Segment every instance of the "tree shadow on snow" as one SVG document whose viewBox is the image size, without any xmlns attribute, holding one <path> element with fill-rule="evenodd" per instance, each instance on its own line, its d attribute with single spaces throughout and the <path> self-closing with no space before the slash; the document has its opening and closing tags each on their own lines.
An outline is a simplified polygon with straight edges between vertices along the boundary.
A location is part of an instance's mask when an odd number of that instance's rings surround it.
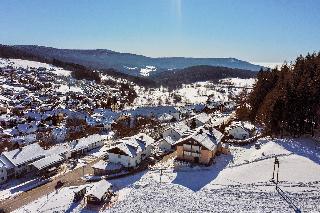
<svg viewBox="0 0 320 213">
<path fill-rule="evenodd" d="M 226 168 L 226 167 L 233 158 L 232 155 L 223 155 L 223 154 L 215 158 L 216 163 L 211 166 L 207 167 L 197 167 L 184 169 L 180 171 L 177 171 L 177 175 L 175 179 L 174 179 L 172 183 L 181 185 L 190 189 L 195 192 L 200 190 L 201 189 L 216 178 L 221 171 Z"/>
<path fill-rule="evenodd" d="M 299 138 L 291 139 L 287 138 L 289 139 L 279 139 L 275 141 L 278 144 L 283 147 L 287 150 L 297 155 L 299 155 L 305 157 L 318 164 L 320 164 L 320 148 L 319 143 L 317 143 L 314 139 L 306 138 Z"/>
<path fill-rule="evenodd" d="M 133 175 L 125 176 L 127 177 L 120 178 L 109 180 L 108 180 L 114 187 L 117 190 L 127 187 L 134 184 L 136 182 L 140 180 L 142 176 L 146 173 L 146 171 L 142 171 L 142 172 L 137 173 Z"/>
<path fill-rule="evenodd" d="M 65 212 L 65 213 L 69 213 L 73 212 L 73 210 L 77 208 L 79 206 L 80 202 L 72 202 L 72 203 L 69 207 Z"/>
</svg>

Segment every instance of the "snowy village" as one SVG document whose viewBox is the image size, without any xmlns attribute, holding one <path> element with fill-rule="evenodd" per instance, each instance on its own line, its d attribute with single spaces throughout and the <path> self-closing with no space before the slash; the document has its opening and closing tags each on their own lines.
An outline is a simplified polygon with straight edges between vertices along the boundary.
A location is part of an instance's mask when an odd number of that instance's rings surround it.
<svg viewBox="0 0 320 213">
<path fill-rule="evenodd" d="M 32 0 L 28 2 L 4 2 L 0 4 L 0 58 L 0 213 L 117 212 L 245 212 L 320 212 L 320 47 L 314 46 L 320 42 L 318 25 L 320 20 L 318 3 L 294 0 L 290 2 L 267 1 L 194 1 L 172 0 L 158 1 L 140 0 L 134 3 L 124 0 L 103 2 L 67 1 L 43 2 Z"/>
<path fill-rule="evenodd" d="M 237 205 L 244 206 L 256 199 L 263 199 L 269 202 L 270 195 L 275 193 L 272 180 L 281 182 L 283 187 L 290 187 L 291 193 L 298 195 L 301 202 L 307 202 L 302 189 L 312 184 L 313 190 L 309 191 L 309 195 L 317 196 L 319 188 L 319 174 L 312 171 L 319 169 L 318 161 L 319 157 L 316 142 L 306 137 L 302 153 L 295 147 L 302 143 L 302 139 L 278 139 L 264 134 L 262 128 L 249 122 L 237 119 L 236 112 L 237 105 L 236 97 L 245 90 L 251 90 L 255 79 L 223 79 L 213 87 L 207 87 L 211 82 L 202 82 L 186 86 L 180 90 L 168 92 L 163 88 L 148 91 L 130 82 L 105 76 L 103 78 L 115 81 L 115 87 L 104 87 L 89 81 L 72 79 L 69 71 L 48 64 L 18 59 L 1 59 L 1 138 L 2 152 L 0 157 L 1 169 L 1 208 L 8 211 L 26 212 L 51 211 L 94 211 L 139 210 L 133 205 L 137 199 L 144 203 L 149 201 L 151 194 L 153 202 L 162 202 L 163 196 L 157 199 L 155 191 L 159 191 L 174 202 L 183 202 L 185 196 L 195 196 L 193 202 L 198 202 L 205 192 L 207 200 L 224 202 L 222 189 L 235 187 L 238 191 L 228 192 L 233 196 L 249 196 L 244 203 L 242 197 Z M 124 95 L 107 109 L 109 94 L 117 95 L 121 93 L 121 84 L 124 82 L 138 91 L 136 100 L 129 103 Z M 273 167 L 275 156 L 281 161 L 280 174 Z M 104 98 L 96 98 L 99 89 L 104 91 Z M 178 93 L 181 99 L 178 103 L 171 98 Z M 254 192 L 245 192 L 243 185 L 249 186 Z M 149 105 L 138 101 L 144 98 L 151 101 Z M 219 194 L 211 195 L 213 189 L 218 190 Z M 311 182 L 303 183 L 305 176 Z M 273 198 L 283 203 L 280 197 Z M 275 175 L 280 175 L 280 180 L 276 179 Z M 35 85 L 42 89 L 34 90 Z M 157 105 L 160 100 L 162 106 Z"/>
</svg>

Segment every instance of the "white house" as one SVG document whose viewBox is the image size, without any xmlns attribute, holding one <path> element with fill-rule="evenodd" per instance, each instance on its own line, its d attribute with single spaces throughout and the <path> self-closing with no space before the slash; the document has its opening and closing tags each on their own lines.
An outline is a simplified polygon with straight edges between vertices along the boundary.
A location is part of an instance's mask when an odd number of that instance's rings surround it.
<svg viewBox="0 0 320 213">
<path fill-rule="evenodd" d="M 195 127 L 197 128 L 206 124 L 210 123 L 211 117 L 211 116 L 205 113 L 201 113 L 199 114 L 194 116 L 187 120 L 187 122 L 188 126 L 192 127 L 193 123 L 195 123 Z"/>
<path fill-rule="evenodd" d="M 0 161 L 4 164 L 7 169 L 7 175 L 8 177 L 15 176 L 19 176 L 26 173 L 30 171 L 28 165 L 40 159 L 45 157 L 45 150 L 42 149 L 38 143 L 34 143 L 29 145 L 7 152 L 3 152 L 1 155 Z"/>
<path fill-rule="evenodd" d="M 94 149 L 99 148 L 103 146 L 106 139 L 106 138 L 101 135 L 97 134 L 96 134 L 85 137 L 77 140 L 75 140 L 70 143 L 71 149 L 71 153 L 72 157 L 76 156 L 77 155 L 82 155 Z"/>
<path fill-rule="evenodd" d="M 249 123 L 239 122 L 232 122 L 229 126 L 225 128 L 225 133 L 226 131 L 227 135 L 231 136 L 235 139 L 237 139 L 241 140 L 246 139 L 250 137 L 250 132 L 254 130 L 254 126 L 253 125 Z"/>
<path fill-rule="evenodd" d="M 153 148 L 154 139 L 153 139 L 145 134 L 141 133 L 131 137 L 125 138 L 119 141 L 118 145 L 115 146 L 108 150 L 109 157 L 109 161 L 113 163 L 119 163 L 123 165 L 125 167 L 135 167 L 139 165 L 142 161 L 151 155 L 151 152 Z"/>
<path fill-rule="evenodd" d="M 179 122 L 181 123 L 177 123 L 164 130 L 162 134 L 163 138 L 158 141 L 158 145 L 161 151 L 162 150 L 164 152 L 168 152 L 174 150 L 174 146 L 175 142 L 179 140 L 181 138 L 186 136 L 190 134 L 190 128 L 183 122 Z"/>
<path fill-rule="evenodd" d="M 185 123 L 181 122 L 176 124 L 175 124 L 171 126 L 170 127 L 165 129 L 162 134 L 163 138 L 168 138 L 169 136 L 172 140 L 176 141 L 180 139 L 184 134 L 186 132 L 190 130 L 190 129 Z"/>
</svg>

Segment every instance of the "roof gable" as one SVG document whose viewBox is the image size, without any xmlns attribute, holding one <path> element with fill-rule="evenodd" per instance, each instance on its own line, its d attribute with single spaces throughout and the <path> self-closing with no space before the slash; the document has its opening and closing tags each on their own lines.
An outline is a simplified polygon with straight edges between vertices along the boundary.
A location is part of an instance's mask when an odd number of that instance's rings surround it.
<svg viewBox="0 0 320 213">
<path fill-rule="evenodd" d="M 187 137 L 181 139 L 177 141 L 177 142 L 175 145 L 187 143 L 190 140 L 192 140 L 198 143 L 202 146 L 209 150 L 213 150 L 221 140 L 222 136 L 223 136 L 222 133 L 217 130 L 214 129 L 211 131 L 206 130 L 201 127 L 202 128 L 199 128 L 191 135 Z"/>
</svg>

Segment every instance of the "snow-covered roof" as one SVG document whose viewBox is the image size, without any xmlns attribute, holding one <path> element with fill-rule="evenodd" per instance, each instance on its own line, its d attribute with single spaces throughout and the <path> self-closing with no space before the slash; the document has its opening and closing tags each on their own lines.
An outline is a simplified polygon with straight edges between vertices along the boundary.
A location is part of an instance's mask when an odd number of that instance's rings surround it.
<svg viewBox="0 0 320 213">
<path fill-rule="evenodd" d="M 14 165 L 5 157 L 0 155 L 0 168 L 3 167 L 7 168 L 8 169 L 14 168 Z"/>
<path fill-rule="evenodd" d="M 139 107 L 135 109 L 129 110 L 122 113 L 128 113 L 132 115 L 133 116 L 152 116 L 159 117 L 164 114 L 178 113 L 179 112 L 176 107 L 172 106 L 158 106 L 154 107 Z"/>
<path fill-rule="evenodd" d="M 98 182 L 88 191 L 87 195 L 93 196 L 101 200 L 104 195 L 111 189 L 112 185 L 111 183 L 106 180 L 103 179 Z"/>
<path fill-rule="evenodd" d="M 120 142 L 116 147 L 122 151 L 127 155 L 133 158 L 134 157 L 138 155 L 138 153 L 139 153 L 145 150 L 146 148 L 147 147 L 153 144 L 154 140 L 154 139 L 143 133 L 140 133 L 136 135 L 128 138 L 124 138 L 119 141 Z M 112 147 L 110 150 L 113 149 Z"/>
<path fill-rule="evenodd" d="M 187 131 L 191 129 L 183 122 L 178 122 L 180 123 L 175 123 L 177 124 L 173 125 L 172 129 L 173 127 L 175 131 L 176 131 L 181 135 Z"/>
<path fill-rule="evenodd" d="M 45 154 L 46 156 L 55 155 L 61 155 L 69 151 L 70 151 L 70 147 L 68 145 L 64 144 L 58 144 L 56 145 L 51 147 L 50 149 L 46 150 L 45 149 Z"/>
<path fill-rule="evenodd" d="M 106 139 L 104 136 L 98 134 L 94 134 L 87 137 L 82 138 L 71 142 L 71 149 L 74 150 L 80 150 L 85 148 L 95 143 Z"/>
<path fill-rule="evenodd" d="M 173 117 L 173 116 L 167 113 L 165 113 L 158 118 L 160 121 L 168 121 L 174 118 Z"/>
<path fill-rule="evenodd" d="M 88 116 L 86 119 L 86 122 L 91 125 L 93 125 L 97 123 L 101 123 L 106 125 L 107 124 L 112 124 L 120 115 L 120 113 L 114 112 L 108 109 L 101 109 L 99 108 L 94 110 L 94 114 L 92 116 Z"/>
<path fill-rule="evenodd" d="M 168 136 L 169 137 L 166 137 L 160 140 L 164 140 L 168 143 L 172 145 L 176 144 L 175 143 L 175 142 L 172 138 Z"/>
<path fill-rule="evenodd" d="M 53 155 L 51 155 L 36 161 L 35 162 L 30 165 L 32 165 L 38 169 L 39 170 L 43 169 L 55 164 L 56 163 L 63 161 L 63 157 L 57 154 Z"/>
<path fill-rule="evenodd" d="M 2 155 L 6 157 L 10 162 L 16 166 L 20 165 L 24 163 L 29 162 L 36 159 L 41 158 L 45 156 L 45 150 L 42 149 L 38 143 L 34 143 L 17 149 L 7 152 L 3 152 Z"/>
<path fill-rule="evenodd" d="M 102 160 L 98 162 L 91 167 L 94 168 L 95 168 L 108 171 L 117 170 L 122 168 L 123 167 L 120 163 L 116 163 L 108 162 Z"/>
<path fill-rule="evenodd" d="M 233 121 L 227 128 L 226 126 L 226 131 L 229 131 L 234 128 L 240 128 L 247 132 L 248 131 L 252 131 L 255 127 L 254 125 L 249 122 L 235 121 Z"/>
<path fill-rule="evenodd" d="M 193 118 L 198 120 L 199 121 L 204 124 L 208 122 L 211 118 L 212 117 L 205 113 L 201 113 L 197 115 L 192 118 L 193 120 Z"/>
<path fill-rule="evenodd" d="M 30 122 L 32 123 L 18 124 L 17 127 L 18 131 L 25 134 L 26 133 L 32 133 L 36 131 L 37 131 L 38 127 L 37 128 L 37 123 L 35 122 Z"/>
<path fill-rule="evenodd" d="M 182 138 L 175 143 L 176 144 L 184 143 L 186 141 L 190 139 L 192 139 L 196 141 L 200 144 L 205 147 L 209 150 L 213 150 L 217 144 L 221 141 L 223 134 L 217 130 L 216 129 L 212 129 L 212 131 L 206 130 L 201 127 L 191 135 L 187 137 L 183 138 Z"/>
</svg>

